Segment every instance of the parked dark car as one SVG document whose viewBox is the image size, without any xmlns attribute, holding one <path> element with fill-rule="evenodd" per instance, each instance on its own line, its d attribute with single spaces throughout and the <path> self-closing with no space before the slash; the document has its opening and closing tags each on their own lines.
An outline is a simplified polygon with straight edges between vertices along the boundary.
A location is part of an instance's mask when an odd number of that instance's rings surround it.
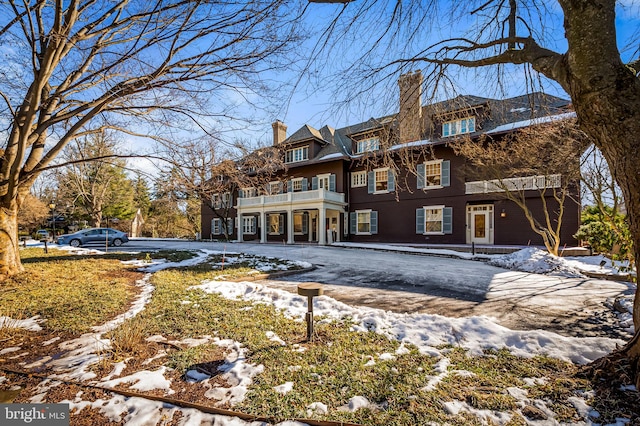
<svg viewBox="0 0 640 426">
<path fill-rule="evenodd" d="M 77 247 L 89 244 L 104 244 L 108 242 L 108 245 L 117 247 L 129 241 L 128 236 L 126 233 L 110 228 L 89 228 L 70 234 L 62 235 L 58 237 L 57 242 L 60 245 L 68 244 L 74 247 Z"/>
</svg>

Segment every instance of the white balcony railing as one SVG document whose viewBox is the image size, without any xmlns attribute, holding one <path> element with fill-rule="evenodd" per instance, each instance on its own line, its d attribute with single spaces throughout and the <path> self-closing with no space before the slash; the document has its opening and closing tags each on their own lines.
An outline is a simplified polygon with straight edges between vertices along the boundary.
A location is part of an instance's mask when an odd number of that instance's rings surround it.
<svg viewBox="0 0 640 426">
<path fill-rule="evenodd" d="M 559 188 L 561 185 L 561 175 L 559 174 L 544 176 L 531 176 L 503 179 L 502 181 L 498 180 L 479 181 L 469 182 L 465 183 L 465 194 L 474 194 L 498 192 L 528 190 L 536 190 L 552 188 Z"/>
<path fill-rule="evenodd" d="M 343 193 L 340 193 L 329 191 L 322 189 L 298 192 L 290 192 L 282 194 L 268 195 L 246 198 L 238 198 L 238 208 L 248 207 L 265 206 L 284 204 L 291 204 L 318 201 L 344 203 L 345 198 Z"/>
</svg>

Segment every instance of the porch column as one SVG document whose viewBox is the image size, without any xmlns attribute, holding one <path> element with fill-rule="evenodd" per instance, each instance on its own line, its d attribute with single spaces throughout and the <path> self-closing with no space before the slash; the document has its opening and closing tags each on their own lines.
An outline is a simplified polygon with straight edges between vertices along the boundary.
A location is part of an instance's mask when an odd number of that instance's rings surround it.
<svg viewBox="0 0 640 426">
<path fill-rule="evenodd" d="M 243 217 L 242 213 L 238 210 L 237 217 L 237 241 L 239 242 L 243 242 Z M 231 232 L 233 231 L 232 229 Z"/>
<path fill-rule="evenodd" d="M 267 227 L 266 214 L 263 210 L 260 214 L 260 222 L 261 220 L 260 227 L 260 243 L 266 243 L 267 241 Z"/>
<path fill-rule="evenodd" d="M 326 245 L 326 210 L 324 205 L 319 208 L 318 229 L 318 245 Z"/>
<path fill-rule="evenodd" d="M 287 211 L 287 244 L 294 244 L 294 222 L 293 211 L 290 207 Z"/>
</svg>

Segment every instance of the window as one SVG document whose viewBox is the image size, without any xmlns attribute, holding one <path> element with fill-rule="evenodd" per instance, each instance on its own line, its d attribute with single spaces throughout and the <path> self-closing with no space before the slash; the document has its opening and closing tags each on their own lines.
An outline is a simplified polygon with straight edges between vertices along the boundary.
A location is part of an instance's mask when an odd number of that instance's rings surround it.
<svg viewBox="0 0 640 426">
<path fill-rule="evenodd" d="M 357 234 L 370 234 L 370 219 L 371 211 L 360 211 L 356 212 L 357 216 Z"/>
<path fill-rule="evenodd" d="M 461 134 L 471 133 L 475 131 L 475 117 L 468 117 L 463 119 L 455 120 L 443 123 L 442 132 L 442 136 L 445 137 Z"/>
<path fill-rule="evenodd" d="M 247 216 L 249 217 L 243 217 L 242 221 L 242 225 L 243 233 L 248 234 L 255 234 L 256 230 L 256 217 L 252 216 Z"/>
<path fill-rule="evenodd" d="M 447 160 L 433 160 L 417 165 L 417 189 L 428 189 L 441 188 L 450 185 L 450 162 Z"/>
<path fill-rule="evenodd" d="M 298 178 L 296 179 L 292 179 L 291 183 L 293 192 L 299 192 L 303 190 L 303 184 L 302 186 L 303 180 L 302 178 Z"/>
<path fill-rule="evenodd" d="M 366 187 L 367 185 L 367 175 L 366 171 L 361 171 L 357 172 L 352 172 L 351 177 L 351 186 L 352 188 L 359 187 Z"/>
<path fill-rule="evenodd" d="M 416 210 L 416 233 L 421 234 L 452 234 L 452 208 L 443 206 L 426 206 Z"/>
<path fill-rule="evenodd" d="M 378 137 L 375 137 L 356 141 L 356 153 L 372 152 L 380 149 L 380 142 Z"/>
<path fill-rule="evenodd" d="M 329 179 L 330 175 L 328 174 L 324 175 L 319 175 L 317 176 L 318 180 L 318 188 L 323 188 L 321 189 L 329 190 Z"/>
<path fill-rule="evenodd" d="M 212 234 L 214 235 L 218 235 L 222 234 L 222 223 L 221 219 L 217 218 L 216 218 L 212 220 Z"/>
<path fill-rule="evenodd" d="M 280 182 L 270 182 L 268 185 L 268 189 L 269 195 L 273 195 L 282 193 L 282 183 Z"/>
<path fill-rule="evenodd" d="M 388 168 L 384 168 L 382 169 L 378 169 L 368 172 L 367 177 L 368 194 L 380 194 L 395 191 L 395 176 L 393 172 Z"/>
<path fill-rule="evenodd" d="M 215 209 L 219 209 L 223 208 L 230 207 L 232 206 L 231 199 L 231 194 L 228 192 L 221 194 L 214 194 L 212 197 L 212 205 Z"/>
<path fill-rule="evenodd" d="M 269 234 L 274 235 L 281 235 L 283 232 L 283 228 L 284 222 L 283 224 L 282 218 L 280 214 L 269 214 L 268 217 L 268 230 Z"/>
<path fill-rule="evenodd" d="M 334 192 L 336 191 L 336 174 L 321 174 L 323 175 L 318 175 L 312 178 L 312 190 L 323 189 Z"/>
<path fill-rule="evenodd" d="M 308 146 L 287 150 L 285 154 L 285 163 L 291 163 L 298 162 L 308 160 Z"/>
<path fill-rule="evenodd" d="M 370 210 L 358 210 L 349 214 L 350 220 L 350 228 L 351 234 L 358 235 L 368 235 L 377 234 L 378 224 L 378 212 Z"/>
<path fill-rule="evenodd" d="M 425 209 L 425 233 L 442 233 L 442 219 L 443 217 L 441 208 L 435 208 L 431 209 Z"/>
<path fill-rule="evenodd" d="M 294 213 L 293 220 L 294 218 L 294 234 L 303 235 L 301 234 L 306 234 L 308 232 L 307 225 L 308 215 L 304 213 Z"/>
<path fill-rule="evenodd" d="M 375 192 L 388 192 L 388 181 L 389 169 L 378 169 L 374 171 Z"/>
<path fill-rule="evenodd" d="M 242 198 L 247 198 L 256 197 L 257 195 L 257 189 L 252 187 L 248 187 L 246 188 L 242 188 L 239 192 L 239 197 Z"/>
</svg>

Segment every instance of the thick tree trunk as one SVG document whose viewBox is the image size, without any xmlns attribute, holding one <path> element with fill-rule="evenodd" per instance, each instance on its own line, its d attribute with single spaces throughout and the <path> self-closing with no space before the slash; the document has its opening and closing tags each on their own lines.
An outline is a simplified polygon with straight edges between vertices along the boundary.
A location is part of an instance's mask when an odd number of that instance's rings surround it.
<svg viewBox="0 0 640 426">
<path fill-rule="evenodd" d="M 3 247 L 0 251 L 0 281 L 1 281 L 24 270 L 20 260 L 19 249 L 18 226 L 17 214 L 18 212 L 18 205 L 15 201 L 6 206 L 0 206 L 0 247 Z"/>
<path fill-rule="evenodd" d="M 576 0 L 558 0 L 565 14 L 564 26 L 569 49 L 556 66 L 542 71 L 560 83 L 571 96 L 581 128 L 593 139 L 607 161 L 612 174 L 623 192 L 635 253 L 636 267 L 640 264 L 640 79 L 621 60 L 617 45 L 615 26 L 615 2 L 610 0 L 595 0 L 588 2 Z M 629 361 L 636 379 L 636 384 L 640 384 L 639 364 L 640 356 L 640 293 L 636 287 L 633 316 L 636 333 L 624 348 L 611 355 L 612 359 L 623 358 Z"/>
</svg>

